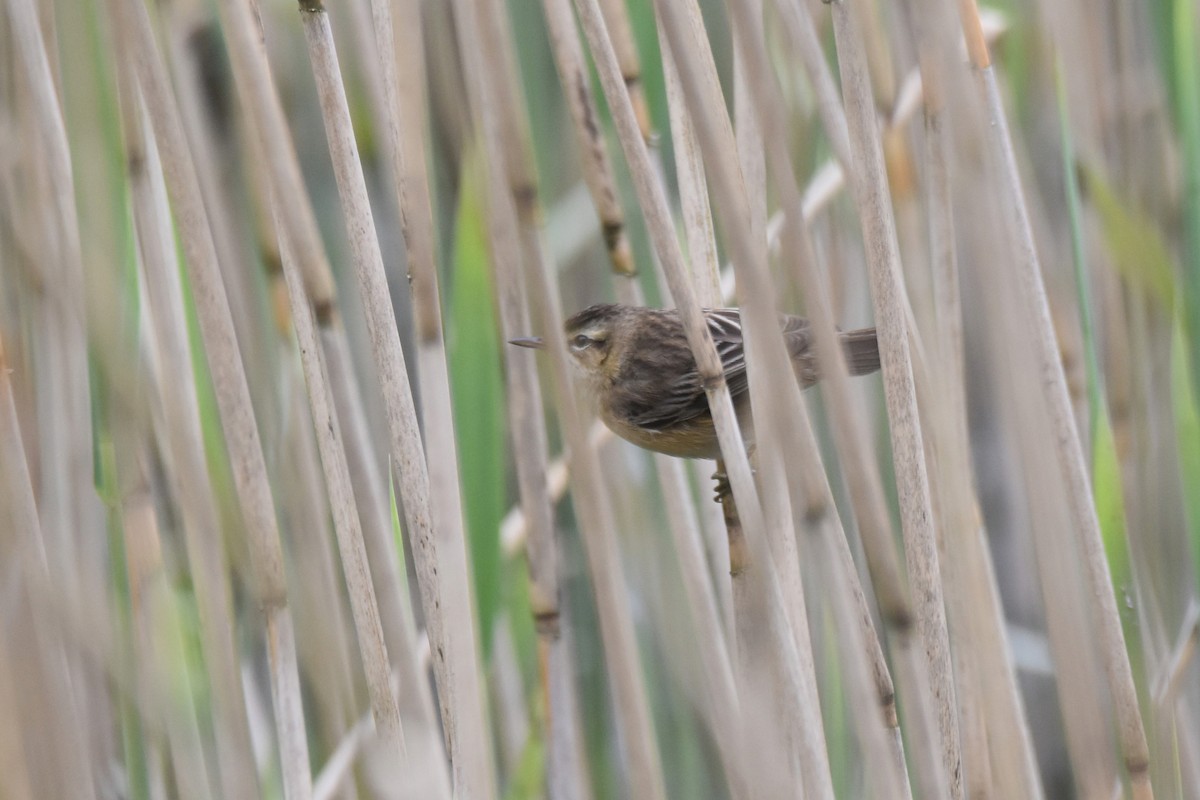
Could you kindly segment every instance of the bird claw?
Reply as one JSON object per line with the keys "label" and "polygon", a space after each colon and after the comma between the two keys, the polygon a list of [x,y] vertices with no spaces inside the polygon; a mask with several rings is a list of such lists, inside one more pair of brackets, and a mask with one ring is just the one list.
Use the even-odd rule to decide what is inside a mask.
{"label": "bird claw", "polygon": [[[725,471],[721,470],[716,470],[711,477],[715,482],[714,493],[714,502],[723,505],[726,499],[733,499],[733,495],[730,481]],[[757,475],[757,470],[752,468],[751,473],[752,477]]]}
{"label": "bird claw", "polygon": [[724,471],[718,470],[711,477],[716,483],[714,490],[714,501],[719,504],[723,504],[726,498],[731,497],[731,486],[727,475]]}

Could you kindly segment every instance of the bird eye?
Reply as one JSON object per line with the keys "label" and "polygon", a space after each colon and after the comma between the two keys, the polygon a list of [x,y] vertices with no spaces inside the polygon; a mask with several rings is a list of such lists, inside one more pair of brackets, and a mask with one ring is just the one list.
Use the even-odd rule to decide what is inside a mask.
{"label": "bird eye", "polygon": [[587,336],[583,334],[580,334],[573,337],[572,344],[575,349],[583,349],[590,345],[592,340]]}

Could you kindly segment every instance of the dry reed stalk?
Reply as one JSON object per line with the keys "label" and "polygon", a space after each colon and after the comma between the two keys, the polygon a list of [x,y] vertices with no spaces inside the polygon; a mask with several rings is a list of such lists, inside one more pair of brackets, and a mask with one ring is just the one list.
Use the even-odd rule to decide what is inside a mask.
{"label": "dry reed stalk", "polygon": [[1183,680],[1194,659],[1200,632],[1200,606],[1194,600],[1189,606],[1177,636],[1158,673],[1152,684],[1153,701],[1160,713],[1164,713],[1177,700]]}
{"label": "dry reed stalk", "polygon": [[1149,752],[1114,590],[1104,550],[1088,470],[1072,412],[1034,238],[1002,102],[974,0],[958,0],[969,55],[989,118],[987,128],[989,150],[999,169],[1004,211],[1017,256],[1017,278],[1041,379],[1039,383],[1051,419],[1056,453],[1066,486],[1071,517],[1086,568],[1094,625],[1099,635],[1103,659],[1117,719],[1119,745],[1135,798],[1141,799],[1154,797],[1149,774]]}
{"label": "dry reed stalk", "polygon": [[[772,356],[776,369],[763,371],[748,359],[756,385],[772,374],[783,382],[783,391],[758,392],[766,402],[766,413],[756,413],[760,451],[768,484],[767,527],[746,518],[747,510],[733,482],[738,511],[754,563],[762,568],[761,577],[740,588],[734,585],[734,609],[754,630],[738,624],[739,647],[766,649],[745,665],[773,671],[783,700],[761,708],[789,729],[789,744],[795,747],[807,789],[821,796],[832,793],[820,720],[812,716],[818,707],[802,588],[792,571],[785,591],[775,571],[767,545],[778,554],[787,552],[792,524],[786,489],[781,485],[778,450],[781,440],[769,430],[777,423],[786,424],[786,416],[777,405],[789,390],[798,394],[774,321],[774,312],[762,282],[757,292],[747,292],[750,349]],[[679,60],[679,72],[704,149],[719,165],[718,195],[733,204],[728,218],[742,220],[747,212],[744,191],[735,186],[734,143],[716,81],[706,37],[696,7],[681,10],[662,4],[655,7],[667,30],[672,54]],[[627,119],[622,131],[622,114],[617,114],[618,127],[635,180],[647,219],[666,219],[661,190],[649,174],[637,181],[646,153],[632,138]],[[695,304],[675,236],[664,230],[655,235],[655,244],[671,291],[686,321],[688,306]],[[615,108],[612,86],[613,70],[606,66],[602,31],[587,31],[611,108]],[[755,263],[761,255],[765,271],[765,234],[760,248],[750,244],[743,225],[736,221],[730,228],[740,232],[741,264]],[[726,138],[714,147],[713,130],[718,107]],[[727,465],[743,454],[722,440]],[[766,687],[743,674],[748,686]],[[688,12],[686,20],[675,12]]]}
{"label": "dry reed stalk", "polygon": [[774,0],[774,5],[792,49],[799,57],[815,97],[817,112],[836,160],[846,175],[852,167],[850,144],[845,111],[842,106],[839,92],[819,39],[813,19],[801,0]]}
{"label": "dry reed stalk", "polygon": [[[212,688],[213,717],[221,786],[226,796],[255,797],[258,792],[236,646],[230,622],[233,618],[225,555],[212,485],[206,463],[197,392],[169,205],[157,146],[128,61],[117,64],[120,89],[118,99],[123,117],[126,164],[147,300],[144,306],[153,335],[149,337],[158,372],[157,407],[152,410],[168,481],[180,513],[207,669]],[[169,378],[164,372],[168,364],[174,369]]]}
{"label": "dry reed stalk", "polygon": [[940,749],[952,798],[963,797],[961,744],[954,682],[930,492],[906,328],[904,290],[900,275],[900,258],[872,95],[856,13],[850,11],[843,0],[831,4],[853,153],[861,183],[857,197],[870,270],[872,295],[880,337],[884,380],[909,578],[914,588],[917,627],[924,648],[940,738]]}
{"label": "dry reed stalk", "polygon": [[[633,277],[635,266],[632,262],[624,232],[622,211],[616,197],[615,182],[602,129],[596,123],[599,113],[594,100],[587,68],[568,3],[544,2],[543,7],[550,33],[556,64],[582,155],[581,160],[586,183],[601,220],[603,235],[610,254],[619,300],[625,304],[640,305],[644,302],[637,281],[620,279]],[[676,459],[655,457],[656,467],[668,501],[668,517],[677,545],[691,538],[691,533],[699,528],[689,500],[686,475]],[[688,555],[680,551],[688,581],[705,572],[693,574],[686,571],[702,563],[692,560],[692,548],[687,544]],[[638,105],[634,85],[627,85],[633,105]],[[695,583],[692,588],[697,589],[703,584]]]}
{"label": "dry reed stalk", "polygon": [[[768,535],[776,569],[789,606],[790,617],[806,683],[811,671],[813,684],[805,687],[806,701],[819,703],[808,626],[808,613],[800,567],[797,536],[799,515],[810,507],[808,492],[812,486],[796,476],[785,452],[798,444],[802,451],[810,444],[815,455],[815,441],[803,441],[805,422],[790,426],[780,422],[790,419],[788,405],[804,413],[803,400],[789,373],[790,365],[782,366],[777,354],[762,349],[766,337],[778,334],[762,323],[758,332],[747,331],[747,356],[756,433],[773,441],[782,434],[787,444],[759,449],[759,475],[765,498],[777,497],[784,514],[774,521],[770,518],[775,505],[768,501]],[[737,134],[730,152],[728,135],[725,142],[726,153],[735,152],[744,186],[743,193],[734,204],[744,203],[750,248],[742,247],[742,257],[752,254],[741,271],[767,269],[768,250],[767,225],[767,176],[761,131],[753,106],[743,42],[734,39],[734,112]],[[776,309],[763,293],[756,301],[745,281],[739,297],[750,319],[747,329],[752,328],[760,313],[770,320]],[[717,108],[722,103],[714,72],[704,58],[709,108]],[[762,1],[754,0],[742,7],[761,37]],[[693,31],[703,35],[698,5],[688,5]],[[718,192],[728,192],[731,187],[720,182],[731,171],[729,167],[714,169]],[[793,388],[790,394],[780,394],[778,385],[768,387],[767,378],[781,379]],[[746,597],[744,586],[740,591],[734,576],[733,597]],[[829,761],[822,737],[817,754]],[[785,400],[782,404],[758,399],[765,395]],[[814,775],[812,763],[802,765],[804,775]],[[718,131],[729,127],[722,113]],[[697,112],[701,125],[713,125]],[[709,147],[710,159],[713,145],[701,138],[700,143]],[[746,613],[736,613],[735,620],[746,620]],[[755,658],[755,654],[743,652],[743,659]],[[726,204],[726,225],[731,218]],[[739,640],[748,638],[739,631]],[[818,794],[827,789],[818,785]],[[688,89],[682,79],[680,89]]]}
{"label": "dry reed stalk", "polygon": [[[529,459],[535,484],[530,495],[536,514],[546,514],[546,521],[531,528],[527,546],[532,580],[531,598],[539,635],[540,663],[548,670],[570,670],[572,659],[561,631],[560,593],[552,502],[547,478],[546,439],[541,395],[533,362],[528,359],[509,359],[506,371],[526,383],[507,396],[522,399],[523,407],[510,407],[510,413],[521,420],[512,426],[517,431],[535,425],[532,435],[514,437],[523,444],[516,455]],[[480,30],[493,77],[492,89],[499,99],[500,127],[509,190],[519,224],[521,253],[526,262],[544,265],[546,275],[554,274],[544,250],[539,186],[531,157],[534,148],[528,122],[521,110],[527,107],[519,81],[512,33],[502,3],[483,2],[486,23]],[[575,724],[576,699],[570,671],[562,674],[543,674],[550,714],[548,778],[565,797],[585,797],[588,793],[586,775],[582,772],[579,755],[583,745]],[[632,271],[633,265],[602,136],[594,123],[576,134],[588,155],[584,160],[594,198],[603,215],[606,246],[615,272]],[[578,129],[587,117],[597,119],[569,5],[548,3],[544,6],[547,17],[565,18],[564,30],[551,29],[552,40],[560,34],[571,41],[554,43],[561,78],[571,99],[572,117]],[[530,321],[518,272],[511,288],[516,291],[509,301],[517,304],[507,312],[527,327]],[[551,281],[551,295],[558,297],[558,287]]]}
{"label": "dry reed stalk", "polygon": [[[7,713],[0,715],[0,769],[3,775],[1,786],[10,800],[33,800],[37,796],[34,791],[34,780],[30,777],[25,748],[28,737],[23,725],[15,712],[17,708],[16,688],[10,662],[12,651],[10,647],[11,641],[6,638],[5,647],[0,649],[0,709],[5,709]],[[0,498],[0,519],[7,520],[7,503]]]}
{"label": "dry reed stalk", "polygon": [[[589,446],[572,393],[564,341],[553,332],[561,329],[557,298],[548,278],[551,269],[540,247],[528,257],[542,256],[542,261],[527,263],[524,279],[535,284],[531,304],[542,312],[541,322],[552,358],[556,401],[576,480],[574,490],[601,626],[601,635],[620,726],[630,767],[630,789],[633,797],[665,798],[665,786],[621,570],[616,538],[598,461]],[[508,165],[498,104],[503,92],[488,80],[496,66],[485,63],[487,48],[480,29],[480,17],[487,19],[474,0],[462,0],[455,6],[467,88],[484,148],[489,152],[487,183],[488,222],[496,284],[501,293],[501,318],[505,338],[522,334],[511,327],[523,322],[520,223],[508,183],[515,167]],[[529,359],[528,354],[510,353],[510,360]]]}
{"label": "dry reed stalk", "polygon": [[509,616],[501,613],[497,618],[494,630],[492,657],[489,664],[489,681],[490,695],[495,698],[495,716],[502,775],[511,776],[517,771],[522,755],[530,740],[531,730],[527,712],[529,705],[524,688]]}
{"label": "dry reed stalk", "polygon": [[[693,125],[685,104],[675,62],[660,25],[658,33],[677,177],[681,217],[698,301],[704,307],[714,308],[723,305],[720,282],[720,268],[703,164]],[[710,568],[716,571],[713,582],[728,650],[735,650],[736,642],[731,581],[726,577],[731,560],[731,541],[735,542],[732,552],[736,552],[741,528],[725,526],[723,507],[705,504],[708,514],[702,527]],[[700,462],[695,462],[692,477],[702,486],[705,478]]]}
{"label": "dry reed stalk", "polygon": [[71,605],[82,602],[83,579],[89,570],[78,548],[95,538],[91,520],[97,520],[96,510],[86,504],[94,495],[81,488],[94,486],[83,259],[70,149],[57,87],[35,5],[29,0],[8,0],[7,7],[18,68],[17,77],[29,115],[31,155],[39,162],[31,188],[36,207],[43,210],[36,220],[35,237],[40,237],[37,264],[42,289],[36,314],[35,357],[39,464],[38,488],[41,530],[50,551],[49,563]]}
{"label": "dry reed stalk", "polygon": [[[1048,460],[1044,445],[1052,433],[1040,409],[1016,398],[1037,397],[1034,374],[1018,375],[1018,365],[1010,365],[1013,383],[1014,418],[1009,425],[1021,432],[1022,468],[1028,502],[1037,571],[1042,590],[1049,647],[1054,666],[1067,753],[1081,796],[1108,797],[1120,781],[1107,711],[1095,699],[1105,695],[1096,655],[1077,553],[1071,541],[1059,534],[1070,526],[1070,517],[1061,500],[1064,487],[1054,464]],[[1010,320],[990,335],[1004,342],[1020,339],[1020,323]],[[1006,300],[1016,302],[1010,293]]]}
{"label": "dry reed stalk", "polygon": [[[416,631],[393,540],[386,480],[380,468],[367,423],[367,414],[346,336],[339,317],[331,311],[318,320],[324,358],[344,434],[347,457],[354,486],[388,654],[399,679],[398,701],[408,743],[411,749],[414,737],[432,739],[421,744],[421,751],[434,752],[441,748],[430,687],[417,661]],[[370,60],[380,50],[372,45],[373,27],[364,6],[353,4],[364,13],[354,13],[355,22],[366,28],[363,74],[370,87],[378,128],[392,132],[382,75],[392,72],[394,61],[381,56],[378,65]],[[409,259],[415,305],[422,309],[428,304],[424,264],[430,259],[419,257],[416,229],[405,238],[411,242]],[[421,339],[418,356],[422,391],[432,391],[435,370],[424,366],[428,352],[435,358],[443,349],[440,337],[440,318],[434,315],[436,340]],[[439,797],[449,796],[449,776],[442,759],[435,763],[427,790]],[[422,317],[430,313],[414,308],[419,333],[430,329]],[[399,146],[390,135],[382,138],[391,157]],[[428,397],[422,406],[449,405]],[[427,420],[426,431],[442,430],[433,420]],[[423,160],[413,166],[412,171],[423,170]],[[407,87],[411,79],[400,84]]]}
{"label": "dry reed stalk", "polygon": [[[722,406],[725,394],[710,393],[710,403],[714,408],[722,449],[733,468],[728,469],[749,547],[754,554],[754,562],[763,567],[763,579],[752,586],[752,596],[742,598],[741,608],[748,616],[766,623],[745,646],[765,648],[763,658],[752,662],[756,668],[772,669],[785,704],[780,720],[800,727],[796,741],[812,790],[828,793],[828,762],[818,755],[824,748],[818,721],[797,722],[817,707],[816,701],[804,702],[798,698],[814,693],[810,661],[807,669],[799,659],[798,642],[789,632],[797,620],[788,623],[783,601],[766,547],[765,530],[759,505],[746,506],[745,497],[756,499],[752,485],[740,492],[738,472],[743,451],[732,446],[728,439],[736,437],[737,431],[722,431]],[[693,328],[696,309],[675,238],[665,224],[665,204],[642,145],[636,141],[631,109],[621,103],[614,60],[605,40],[602,24],[598,24],[587,4],[581,4],[581,13],[609,103],[614,110],[621,139],[667,280],[690,334],[694,349],[705,345],[706,331]],[[683,32],[684,23],[674,19],[670,27],[676,29],[671,49],[678,57],[696,44],[707,54],[707,42]],[[768,349],[782,350],[776,329],[763,336],[751,335]],[[720,373],[706,368],[705,350],[698,350],[700,370],[720,386]],[[686,83],[695,76],[681,64],[679,70]],[[768,713],[774,716],[781,705],[773,702]],[[761,316],[761,321],[769,324],[774,312]],[[663,5],[658,9],[665,19],[669,12]],[[703,94],[692,85],[690,91],[695,97]],[[776,374],[790,374],[790,368],[785,367]],[[732,190],[725,195],[732,199],[738,195]],[[749,685],[765,686],[769,684],[751,681]],[[779,419],[781,415],[771,414],[769,419]],[[730,155],[734,149],[731,145],[725,150]],[[734,182],[727,177],[726,187]]]}
{"label": "dry reed stalk", "polygon": [[[104,514],[96,502],[89,372],[86,291],[79,216],[76,207],[76,183],[62,106],[51,57],[34,2],[11,0],[7,3],[16,69],[10,84],[18,87],[26,139],[23,156],[31,161],[26,201],[34,208],[31,240],[37,243],[37,258],[32,260],[39,288],[34,312],[33,367],[38,461],[39,533],[48,552],[47,565],[57,588],[56,592],[70,609],[104,604],[102,568],[106,554],[100,524]],[[53,640],[45,645],[50,658],[61,659],[62,698],[71,712],[59,720],[78,729],[68,741],[77,746],[65,768],[70,779],[82,781],[81,795],[92,797],[99,767],[107,759],[107,696],[95,692],[95,676],[74,651]]]}
{"label": "dry reed stalk", "polygon": [[[655,467],[664,497],[666,514],[683,581],[687,604],[698,634],[695,645],[699,653],[708,700],[700,709],[716,742],[733,799],[752,797],[743,740],[735,723],[742,718],[731,653],[735,636],[732,618],[727,624],[716,597],[716,593],[706,560],[699,523],[683,461],[669,456],[654,454]],[[644,300],[635,281],[616,276],[618,301],[631,305],[644,305]],[[723,579],[719,581],[728,593],[731,586],[729,581]],[[732,594],[729,595],[729,613],[732,617]]]}
{"label": "dry reed stalk", "polygon": [[[916,29],[919,66],[924,98],[929,230],[937,347],[934,352],[937,403],[926,414],[938,454],[936,492],[939,499],[952,596],[960,599],[947,607],[952,626],[956,617],[965,618],[953,643],[974,680],[961,683],[959,697],[967,729],[963,740],[971,747],[965,755],[969,795],[997,790],[1001,796],[1041,797],[1043,792],[1028,727],[1007,644],[1007,634],[990,554],[978,516],[970,454],[962,332],[963,325],[955,233],[947,107],[948,97],[960,98],[964,88],[957,78],[957,51],[947,47],[953,40],[945,28],[952,23],[936,1],[913,4],[912,15]],[[987,736],[984,730],[985,720],[1002,734]],[[990,778],[979,769],[990,758],[993,762]],[[976,786],[969,784],[978,775]]]}
{"label": "dry reed stalk", "polygon": [[[352,619],[347,593],[343,590],[332,513],[302,371],[297,356],[280,372],[281,404],[287,419],[281,430],[278,483],[281,487],[281,526],[288,532],[289,570],[292,586],[304,588],[292,593],[297,629],[297,652],[300,669],[313,700],[306,716],[313,721],[311,740],[319,743],[319,751],[331,750],[342,739],[358,715],[359,695],[363,672],[356,654]],[[282,320],[286,325],[291,315],[285,305]],[[280,349],[292,344],[291,337],[280,342]]]}
{"label": "dry reed stalk", "polygon": [[25,783],[38,791],[32,796],[94,796],[92,785],[77,783],[90,777],[90,764],[82,763],[85,746],[71,698],[58,619],[53,613],[40,620],[38,604],[46,601],[50,574],[47,555],[15,403],[11,370],[0,341],[0,519],[7,523],[0,527],[4,563],[15,565],[20,578],[13,616],[15,620],[2,649],[15,657],[4,666],[11,675],[16,700],[8,717],[39,723],[23,725],[20,733],[25,749],[25,767],[19,767],[14,780],[14,789]]}
{"label": "dry reed stalk", "polygon": [[[382,303],[387,301],[383,265],[352,130],[346,98],[341,81],[326,14],[320,4],[304,4],[301,8],[337,178],[361,286],[365,289],[369,280],[383,285]],[[456,604],[459,617],[451,624],[429,618],[430,630],[436,637],[438,625],[445,625],[442,638],[457,641],[457,648],[446,657],[442,644],[438,644],[438,674],[460,675],[467,679],[458,686],[443,682],[444,712],[454,706],[457,693],[461,717],[445,720],[457,785],[466,797],[489,797],[494,791],[490,760],[482,742],[486,731],[474,726],[484,724],[468,587],[463,585]],[[393,345],[391,353],[384,355],[402,375],[404,367],[391,309],[373,304],[364,296],[377,362],[381,360],[381,340]],[[454,566],[444,569],[465,581],[468,573],[456,491],[454,503],[428,507],[439,516],[439,532],[459,551],[450,557]],[[403,423],[407,452],[401,453],[420,467],[421,445],[415,422],[415,412],[409,387],[401,386]],[[428,477],[418,468],[419,490],[426,495],[417,502],[430,503]],[[386,671],[379,673],[381,695],[389,696]],[[411,489],[404,501],[410,518],[419,512],[409,504],[414,500]],[[393,425],[395,397],[389,397],[389,425]],[[454,624],[463,625],[453,636],[445,637]],[[437,611],[438,603],[434,600],[432,609],[427,602],[427,614]],[[445,608],[449,616],[451,607],[446,597]],[[446,430],[448,417],[438,429]],[[460,753],[466,765],[454,757]],[[450,468],[457,475],[456,465]]]}
{"label": "dry reed stalk", "polygon": [[294,648],[294,635],[288,610],[281,543],[260,442],[231,319],[193,163],[183,132],[179,112],[165,79],[166,72],[153,35],[145,7],[131,0],[114,0],[108,5],[127,58],[133,59],[162,154],[166,182],[181,235],[204,343],[249,544],[255,598],[265,615],[271,676],[286,795],[291,800],[311,796],[311,780]]}
{"label": "dry reed stalk", "polygon": [[[1039,402],[1038,376],[1028,369],[1028,347],[1013,347],[1024,340],[1026,326],[1020,316],[1001,311],[1019,304],[1012,282],[998,280],[1001,271],[987,271],[981,276],[990,307],[1002,310],[985,318],[988,340],[985,355],[978,363],[995,365],[996,373],[987,377],[1002,393],[997,399],[994,414],[1016,451],[1011,502],[1022,515],[1023,528],[1031,528],[1035,573],[1040,586],[1067,752],[1082,796],[1109,796],[1116,782],[1117,764],[1106,710],[1096,700],[1106,696],[1090,639],[1091,631],[1077,552],[1070,537],[1060,535],[1071,523],[1062,502],[1063,481],[1044,443],[1053,435]],[[964,262],[1011,256],[1002,229],[964,225],[963,231],[978,237],[964,256]],[[975,216],[990,219],[998,212],[990,204],[973,210]],[[971,198],[982,203],[994,200],[989,194]]]}
{"label": "dry reed stalk", "polygon": [[696,136],[694,124],[686,105],[677,65],[664,31],[660,24],[658,34],[676,169],[681,218],[697,300],[703,307],[714,308],[724,305],[720,276],[720,265],[716,241],[716,232],[709,203],[707,183],[702,155]]}
{"label": "dry reed stalk", "polygon": [[[423,789],[427,798],[449,798],[451,793],[449,769],[427,673],[418,662],[418,635],[393,538],[388,491],[377,461],[344,330],[337,326],[327,325],[321,329],[326,366],[344,433],[352,483],[355,488],[368,559],[373,578],[387,650],[398,685],[396,693],[404,728],[407,754],[405,765],[424,774]],[[412,777],[406,773],[397,779],[407,781]]]}
{"label": "dry reed stalk", "polygon": [[[359,519],[338,421],[307,296],[288,241],[281,237],[280,250],[291,303],[293,323],[307,387],[313,422],[354,622],[376,729],[386,746],[402,759],[405,750],[398,706],[390,685],[390,668]],[[305,31],[314,65],[320,63],[323,68],[313,67],[318,74],[337,74],[337,67],[327,18],[323,13],[305,15]]]}
{"label": "dry reed stalk", "polygon": [[[872,641],[864,635],[871,631],[856,618],[860,612],[852,590],[858,581],[853,575],[853,563],[848,564],[838,552],[837,538],[815,530],[809,539],[813,545],[812,550],[821,566],[819,572],[826,576],[822,583],[823,593],[831,598],[835,625],[841,635],[835,637],[839,646],[840,660],[848,686],[847,695],[853,718],[853,724],[866,762],[873,765],[866,782],[873,787],[875,796],[882,798],[912,798],[902,753],[895,750],[893,739],[879,723],[877,706],[869,701],[875,681],[861,655],[862,651],[871,649]],[[855,630],[863,634],[857,642],[848,633]]]}
{"label": "dry reed stalk", "polygon": [[[351,240],[372,349],[384,393],[392,456],[399,468],[399,483],[431,637],[436,645],[433,652],[446,738],[455,772],[455,785],[469,797],[489,797],[493,791],[490,762],[482,738],[486,733],[469,596],[465,547],[461,535],[455,536],[452,520],[432,520],[430,494],[429,478],[414,405],[387,290],[387,285],[340,78],[324,84],[322,107]],[[236,80],[268,163],[274,192],[290,201],[279,205],[281,227],[299,258],[306,286],[319,319],[329,312],[330,292],[320,283],[328,272],[303,184],[261,42],[258,23],[249,7],[228,1],[221,8]]]}
{"label": "dry reed stalk", "polygon": [[188,668],[178,666],[186,663],[186,644],[163,567],[160,537],[146,464],[148,439],[131,415],[141,409],[115,408],[110,419],[120,501],[120,513],[132,624],[133,681],[144,697],[143,704],[147,710],[161,715],[179,796],[183,800],[201,800],[214,796],[208,780],[199,723],[192,700],[195,691]]}
{"label": "dry reed stalk", "polygon": [[547,0],[543,0],[543,10],[556,67],[573,124],[579,148],[581,169],[601,225],[602,234],[614,271],[620,274],[633,275],[636,269],[625,229],[624,216],[617,194],[601,126],[597,124],[598,116],[592,93],[589,74],[569,4]]}
{"label": "dry reed stalk", "polygon": [[405,0],[399,6],[400,15],[393,21],[388,3],[374,0],[371,5],[385,106],[381,109],[388,133],[385,139],[400,209],[407,255],[420,380],[419,387],[426,440],[432,513],[443,538],[466,542],[458,454],[441,311],[436,255],[435,233],[426,154],[426,113],[424,49],[421,6],[414,0]]}
{"label": "dry reed stalk", "polygon": [[563,743],[547,760],[546,784],[548,797],[558,800],[592,800],[591,782],[587,779],[590,773],[580,725],[580,712],[574,678],[573,638],[571,624],[567,621],[560,625],[559,640],[553,648],[539,648],[539,661],[544,663],[541,673],[547,677],[548,687],[544,690],[555,713],[550,718],[548,736]]}
{"label": "dry reed stalk", "polygon": [[[807,417],[802,412],[799,416],[800,423],[794,435],[799,435],[801,443],[798,448],[790,447],[789,451],[798,452],[803,460],[806,485],[804,492],[795,494],[795,500],[804,510],[807,519],[814,522],[828,517],[832,504],[823,470],[816,457],[817,448],[807,423]],[[880,699],[886,705],[891,702],[892,690],[883,664],[881,651],[876,646],[868,652],[873,652]],[[750,84],[758,88],[768,85],[770,78],[760,59],[752,58],[746,64],[754,66],[754,71],[743,84]],[[744,54],[761,51],[762,36],[755,22],[746,23],[743,18],[741,25],[735,26],[739,36],[746,36],[745,30],[758,31],[758,35],[750,39],[747,49],[739,50]],[[865,600],[860,600],[860,619],[869,620],[869,613],[865,609]],[[834,524],[833,533],[839,540],[843,537],[839,525]],[[779,175],[781,171],[776,163],[772,173]],[[826,521],[836,522],[836,513]],[[772,135],[772,141],[778,141],[780,137]],[[785,164],[787,172],[791,172],[790,164]],[[867,642],[875,637],[869,632]],[[847,550],[843,556],[850,556]]]}
{"label": "dry reed stalk", "polygon": [[653,126],[642,82],[640,60],[626,5],[622,0],[601,0],[600,9],[616,55],[624,84],[634,111],[643,140],[649,147],[654,137]]}
{"label": "dry reed stalk", "polygon": [[[255,407],[259,409],[271,408],[275,398],[268,378],[276,373],[273,332],[266,317],[260,313],[256,301],[261,289],[256,285],[255,271],[244,267],[245,254],[239,237],[243,232],[232,215],[238,205],[228,189],[232,162],[227,151],[232,149],[232,143],[223,142],[221,126],[231,121],[220,118],[221,108],[203,94],[215,72],[216,25],[208,8],[193,8],[203,3],[188,0],[164,9],[166,58],[177,77],[173,84],[209,217],[210,226]],[[267,450],[278,438],[273,415],[265,414],[259,420]]]}
{"label": "dry reed stalk", "polygon": [[[849,385],[844,366],[825,371],[822,391],[829,397],[828,407],[839,452],[848,463],[844,470],[865,545],[876,593],[885,622],[902,630],[908,626],[911,615],[895,550],[891,520],[883,494],[882,482],[859,421],[854,418]],[[737,35],[750,38],[745,49],[754,72],[748,86],[758,92],[756,100],[766,144],[784,207],[784,218],[807,219],[810,215],[803,205],[794,178],[795,173],[787,151],[785,122],[769,90],[773,82],[769,67],[763,58],[765,43],[755,27],[744,23],[734,26]],[[819,359],[826,364],[844,365],[844,356],[837,342],[828,283],[817,268],[804,225],[796,224],[784,229],[790,240],[783,247],[810,300],[808,312],[815,332]],[[805,447],[800,453],[806,460],[805,472],[810,509],[820,510],[827,500],[818,491],[825,478],[814,448]]]}
{"label": "dry reed stalk", "polygon": [[[682,572],[687,602],[700,633],[697,642],[712,703],[703,706],[736,797],[746,797],[744,770],[735,729],[728,721],[738,718],[736,691],[720,615],[712,591],[711,582],[700,539],[699,527],[682,461],[657,454],[654,460],[666,502],[667,517]],[[644,304],[637,282],[632,279],[633,266],[628,252],[622,260],[612,249],[612,233],[625,237],[606,144],[596,121],[599,117],[569,5],[547,1],[544,6],[551,33],[557,67],[583,156],[583,166],[588,188],[601,217],[620,302],[632,305]],[[541,242],[537,222],[541,216],[536,195],[532,193],[521,217],[524,243]],[[529,173],[527,130],[522,132],[524,143],[505,143],[511,159],[518,159],[522,170]],[[493,2],[493,29],[505,31],[508,51],[512,47],[507,26],[496,15],[497,4]],[[513,193],[519,204],[518,185],[536,186],[531,173],[513,181]],[[515,100],[505,104],[509,109],[524,108],[523,98],[514,90]],[[504,64],[511,86],[512,63]],[[615,218],[619,224],[614,228],[609,221]]]}
{"label": "dry reed stalk", "polygon": [[[546,477],[548,449],[544,407],[535,363],[528,359],[505,359],[510,422],[516,449],[519,488],[527,520],[532,520],[526,546],[531,582],[530,602],[539,634],[557,640],[560,621],[560,593],[556,531]],[[491,88],[481,85],[478,92],[492,91],[498,102],[489,102],[487,107],[496,111],[508,187],[519,227],[520,251],[525,258],[535,257],[541,242],[539,191],[530,156],[533,144],[522,109],[527,107],[517,79],[511,32],[503,4],[486,0],[477,9],[485,24],[477,28],[483,58],[476,66],[490,65]],[[528,330],[529,316],[517,260],[505,266],[516,267],[502,276],[497,269],[502,329],[506,340]]]}
{"label": "dry reed stalk", "polygon": [[[615,525],[607,500],[608,494],[598,458],[588,443],[584,423],[572,391],[570,366],[562,337],[552,336],[548,340],[552,361],[552,374],[556,403],[569,454],[569,464],[573,475],[572,490],[581,527],[599,617],[606,662],[617,707],[617,716],[630,763],[630,784],[633,797],[666,798],[657,743],[655,739],[620,560]],[[533,283],[532,304],[542,313],[533,325],[547,331],[560,330],[562,317],[549,277],[550,265],[546,262],[527,266],[527,279]]]}

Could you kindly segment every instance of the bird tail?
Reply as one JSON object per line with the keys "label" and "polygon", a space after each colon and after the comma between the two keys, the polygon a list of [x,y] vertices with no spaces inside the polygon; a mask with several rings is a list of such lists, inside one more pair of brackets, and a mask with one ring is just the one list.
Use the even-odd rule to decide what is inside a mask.
{"label": "bird tail", "polygon": [[842,332],[840,337],[850,375],[854,376],[869,374],[879,369],[881,364],[876,329],[872,327]]}

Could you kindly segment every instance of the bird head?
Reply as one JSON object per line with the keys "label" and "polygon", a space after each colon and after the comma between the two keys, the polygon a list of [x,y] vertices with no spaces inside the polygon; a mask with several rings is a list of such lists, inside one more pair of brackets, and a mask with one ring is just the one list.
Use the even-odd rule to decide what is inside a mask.
{"label": "bird head", "polygon": [[[590,377],[597,377],[602,373],[611,350],[617,324],[628,309],[618,304],[595,304],[571,316],[564,325],[564,334],[568,352],[579,368]],[[540,349],[544,347],[544,342],[539,336],[509,340],[511,344]]]}
{"label": "bird head", "polygon": [[612,350],[617,326],[626,310],[624,306],[613,304],[595,304],[577,313],[568,319],[564,325],[564,330],[568,351],[576,363],[584,373],[593,376],[602,371]]}

